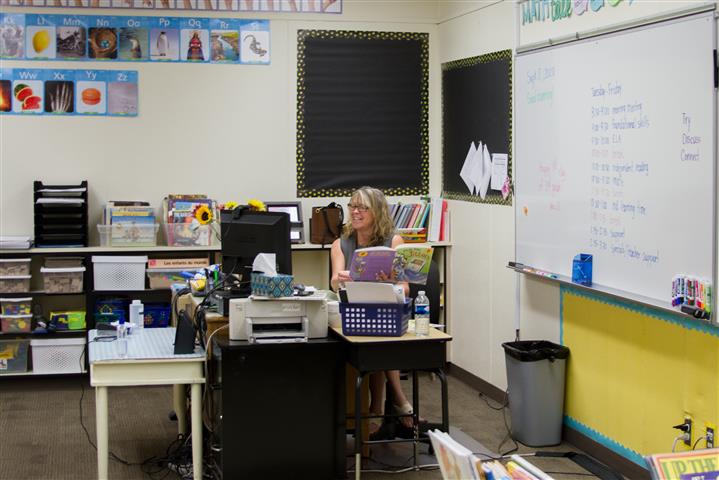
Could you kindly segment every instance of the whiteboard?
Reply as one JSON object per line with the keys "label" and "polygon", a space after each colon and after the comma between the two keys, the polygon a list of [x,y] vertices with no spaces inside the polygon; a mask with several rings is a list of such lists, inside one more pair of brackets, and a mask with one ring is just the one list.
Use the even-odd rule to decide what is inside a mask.
{"label": "whiteboard", "polygon": [[572,258],[579,252],[593,254],[593,284],[665,302],[671,301],[671,280],[679,273],[713,280],[716,238],[715,189],[716,136],[714,66],[715,25],[710,12],[518,55],[516,64],[515,173],[516,262],[571,277]]}

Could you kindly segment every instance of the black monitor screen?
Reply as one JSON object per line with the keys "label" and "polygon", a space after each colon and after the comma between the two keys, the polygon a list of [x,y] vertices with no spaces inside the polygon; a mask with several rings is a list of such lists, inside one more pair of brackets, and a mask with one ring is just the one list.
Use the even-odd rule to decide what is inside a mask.
{"label": "black monitor screen", "polygon": [[272,253],[276,254],[277,273],[292,274],[290,232],[290,222],[289,215],[284,212],[260,212],[237,208],[221,212],[221,237],[222,269],[225,273],[238,275],[243,283],[249,282],[253,261],[258,253]]}

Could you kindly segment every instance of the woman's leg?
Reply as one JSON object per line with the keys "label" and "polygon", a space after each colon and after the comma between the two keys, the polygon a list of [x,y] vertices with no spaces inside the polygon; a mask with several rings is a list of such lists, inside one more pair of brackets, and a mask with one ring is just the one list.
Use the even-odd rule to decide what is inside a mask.
{"label": "woman's leg", "polygon": [[[385,376],[384,372],[380,371],[378,372],[374,372],[369,375],[370,403],[369,410],[370,415],[383,415],[384,399],[385,397],[384,392]],[[369,430],[371,434],[378,430],[382,420],[380,417],[375,419],[370,419],[370,425]]]}

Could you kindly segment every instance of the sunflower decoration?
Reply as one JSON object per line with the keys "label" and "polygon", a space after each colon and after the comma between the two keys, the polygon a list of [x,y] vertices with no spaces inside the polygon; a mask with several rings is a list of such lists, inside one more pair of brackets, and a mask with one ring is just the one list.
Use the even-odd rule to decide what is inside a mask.
{"label": "sunflower decoration", "polygon": [[220,206],[220,210],[234,210],[237,206],[238,208],[238,203],[233,201],[229,201],[224,204]]}
{"label": "sunflower decoration", "polygon": [[252,199],[248,201],[248,205],[251,210],[256,211],[265,211],[267,210],[266,205],[261,201],[256,199]]}
{"label": "sunflower decoration", "polygon": [[206,225],[213,221],[213,213],[207,205],[203,204],[198,204],[193,213],[194,218],[202,225]]}

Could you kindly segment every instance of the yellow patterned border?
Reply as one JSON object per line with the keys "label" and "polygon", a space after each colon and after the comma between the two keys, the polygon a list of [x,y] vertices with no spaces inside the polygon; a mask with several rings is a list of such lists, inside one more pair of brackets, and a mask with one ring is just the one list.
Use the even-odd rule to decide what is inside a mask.
{"label": "yellow patterned border", "polygon": [[[514,193],[513,189],[514,187],[512,176],[512,162],[513,158],[512,153],[512,89],[512,49],[507,49],[478,56],[466,58],[444,63],[442,65],[442,72],[447,71],[470,67],[481,64],[499,61],[507,61],[508,66],[509,90],[509,115],[508,136],[509,140],[507,148],[508,150],[508,174],[510,182],[510,193],[505,200],[501,194],[490,190],[484,200],[478,196],[465,193],[447,191],[444,182],[444,176],[443,174],[442,196],[448,199],[466,201],[470,202],[511,206]],[[444,135],[444,125],[442,130]],[[444,99],[441,104],[444,105]]]}
{"label": "yellow patterned border", "polygon": [[305,173],[305,160],[304,141],[306,136],[305,121],[304,117],[306,60],[305,55],[305,40],[310,38],[315,39],[357,39],[370,41],[379,40],[409,41],[420,42],[421,48],[421,58],[422,76],[420,97],[421,105],[421,159],[420,163],[421,171],[421,185],[416,187],[400,187],[384,188],[383,192],[387,195],[397,196],[426,195],[429,191],[429,126],[428,122],[429,102],[428,88],[429,82],[429,34],[414,32],[347,31],[337,30],[298,30],[297,79],[297,106],[296,171],[297,193],[298,198],[308,198],[350,196],[354,189],[336,189],[332,188],[312,189],[307,187]]}

